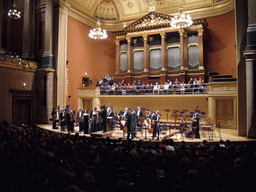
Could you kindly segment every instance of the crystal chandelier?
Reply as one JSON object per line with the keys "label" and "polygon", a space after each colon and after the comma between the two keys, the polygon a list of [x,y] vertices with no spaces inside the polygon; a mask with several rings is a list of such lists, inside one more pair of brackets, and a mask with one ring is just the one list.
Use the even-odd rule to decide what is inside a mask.
{"label": "crystal chandelier", "polygon": [[192,19],[191,19],[190,15],[186,15],[183,11],[183,8],[181,7],[180,6],[178,15],[176,15],[172,18],[171,22],[171,26],[174,28],[186,28],[192,25],[193,23]]}
{"label": "crystal chandelier", "polygon": [[21,12],[16,10],[15,8],[16,6],[15,0],[14,0],[13,7],[13,9],[10,9],[8,12],[8,16],[13,19],[20,19],[21,17]]}
{"label": "crystal chandelier", "polygon": [[100,26],[100,22],[99,19],[96,23],[96,28],[92,28],[94,29],[90,30],[89,37],[93,39],[106,39],[108,36],[106,32],[106,30],[102,30]]}
{"label": "crystal chandelier", "polygon": [[[100,25],[101,25],[99,20],[98,18],[98,21],[96,23],[96,28],[92,28],[94,29],[90,30],[89,37],[93,39],[106,39],[108,36],[106,32],[106,30],[102,30]],[[97,9],[99,6],[99,0],[98,1],[98,5]],[[98,17],[99,18],[99,14]]]}

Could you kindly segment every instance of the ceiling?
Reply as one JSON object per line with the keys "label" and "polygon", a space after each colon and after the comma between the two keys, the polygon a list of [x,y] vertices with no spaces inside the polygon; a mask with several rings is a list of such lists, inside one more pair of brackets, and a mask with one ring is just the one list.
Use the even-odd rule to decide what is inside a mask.
{"label": "ceiling", "polygon": [[167,14],[174,15],[178,12],[178,8],[182,6],[185,12],[191,15],[192,19],[198,19],[210,17],[224,14],[234,9],[235,5],[234,0],[68,0],[68,4],[70,5],[70,10],[78,14],[82,15],[87,20],[86,24],[87,24],[91,27],[95,27],[96,20],[99,18],[101,22],[102,27],[109,31],[122,31],[124,23],[129,24],[143,16],[149,12],[150,7],[154,6],[156,12]]}

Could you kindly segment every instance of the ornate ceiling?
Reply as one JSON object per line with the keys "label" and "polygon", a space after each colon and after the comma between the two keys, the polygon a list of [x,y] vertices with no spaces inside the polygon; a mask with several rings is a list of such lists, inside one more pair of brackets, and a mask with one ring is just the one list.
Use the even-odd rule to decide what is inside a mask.
{"label": "ornate ceiling", "polygon": [[70,7],[71,16],[79,15],[80,19],[88,25],[94,28],[97,18],[99,18],[103,27],[110,31],[119,31],[123,29],[123,23],[129,24],[143,16],[148,13],[150,7],[154,6],[156,12],[173,15],[178,12],[178,8],[179,8],[181,4],[185,12],[191,15],[192,19],[198,19],[210,17],[219,15],[224,14],[234,9],[234,0],[68,0]]}

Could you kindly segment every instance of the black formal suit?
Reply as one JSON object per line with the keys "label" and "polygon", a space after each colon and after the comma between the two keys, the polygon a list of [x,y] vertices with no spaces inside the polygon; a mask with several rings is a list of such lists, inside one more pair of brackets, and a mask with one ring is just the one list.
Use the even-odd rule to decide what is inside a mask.
{"label": "black formal suit", "polygon": [[131,135],[131,139],[134,139],[135,135],[136,123],[136,113],[134,112],[132,113],[130,113],[127,119],[128,129],[127,139],[128,139],[130,138],[130,134]]}
{"label": "black formal suit", "polygon": [[129,112],[127,111],[125,111],[123,115],[127,120],[129,116]]}
{"label": "black formal suit", "polygon": [[64,131],[65,128],[63,127],[66,125],[65,116],[65,112],[63,111],[62,110],[59,114],[60,125],[61,127],[61,131]]}
{"label": "black formal suit", "polygon": [[196,125],[196,134],[195,138],[199,138],[198,139],[200,138],[199,127],[199,122],[200,116],[198,112],[197,111],[194,115],[193,119],[196,119],[197,120]]}
{"label": "black formal suit", "polygon": [[102,109],[101,114],[100,112],[101,122],[101,127],[104,133],[107,132],[107,110],[106,109]]}
{"label": "black formal suit", "polygon": [[54,109],[51,114],[53,123],[52,129],[57,129],[56,124],[56,119],[57,113],[55,109]]}
{"label": "black formal suit", "polygon": [[78,123],[79,121],[79,132],[82,132],[84,128],[83,127],[83,120],[82,119],[83,115],[83,111],[78,110],[80,111],[77,112],[77,116],[76,119]]}
{"label": "black formal suit", "polygon": [[136,114],[137,118],[139,117],[143,117],[143,110],[137,110]]}

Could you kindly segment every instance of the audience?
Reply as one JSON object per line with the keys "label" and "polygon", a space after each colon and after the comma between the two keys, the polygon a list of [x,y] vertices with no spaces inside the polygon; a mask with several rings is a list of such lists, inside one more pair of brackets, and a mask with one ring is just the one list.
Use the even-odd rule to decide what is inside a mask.
{"label": "audience", "polygon": [[2,191],[80,191],[95,192],[111,190],[116,191],[136,191],[147,190],[151,191],[155,190],[162,191],[185,191],[190,190],[203,191],[248,191],[255,186],[256,151],[255,142],[237,143],[233,143],[228,140],[212,143],[205,140],[201,143],[187,143],[184,141],[180,143],[174,143],[172,139],[162,140],[161,143],[140,140],[136,143],[131,140],[120,140],[101,139],[86,137],[80,137],[78,133],[74,135],[46,131],[39,128],[25,126],[19,127],[10,125],[5,121],[0,124],[0,161],[1,171]]}
{"label": "audience", "polygon": [[144,84],[141,80],[134,80],[133,84],[127,83],[126,83],[124,79],[119,82],[115,82],[114,78],[109,76],[110,75],[105,75],[102,80],[98,80],[96,86],[101,88],[100,89],[100,93],[103,94],[150,94],[154,93],[159,94],[170,94],[174,93],[185,94],[189,93],[192,94],[202,94],[206,93],[204,81],[200,78],[198,80],[195,78],[191,78],[189,82],[187,83],[184,82],[184,80],[181,84],[177,78],[173,82],[168,79],[165,83],[165,84],[160,86],[158,82]]}

